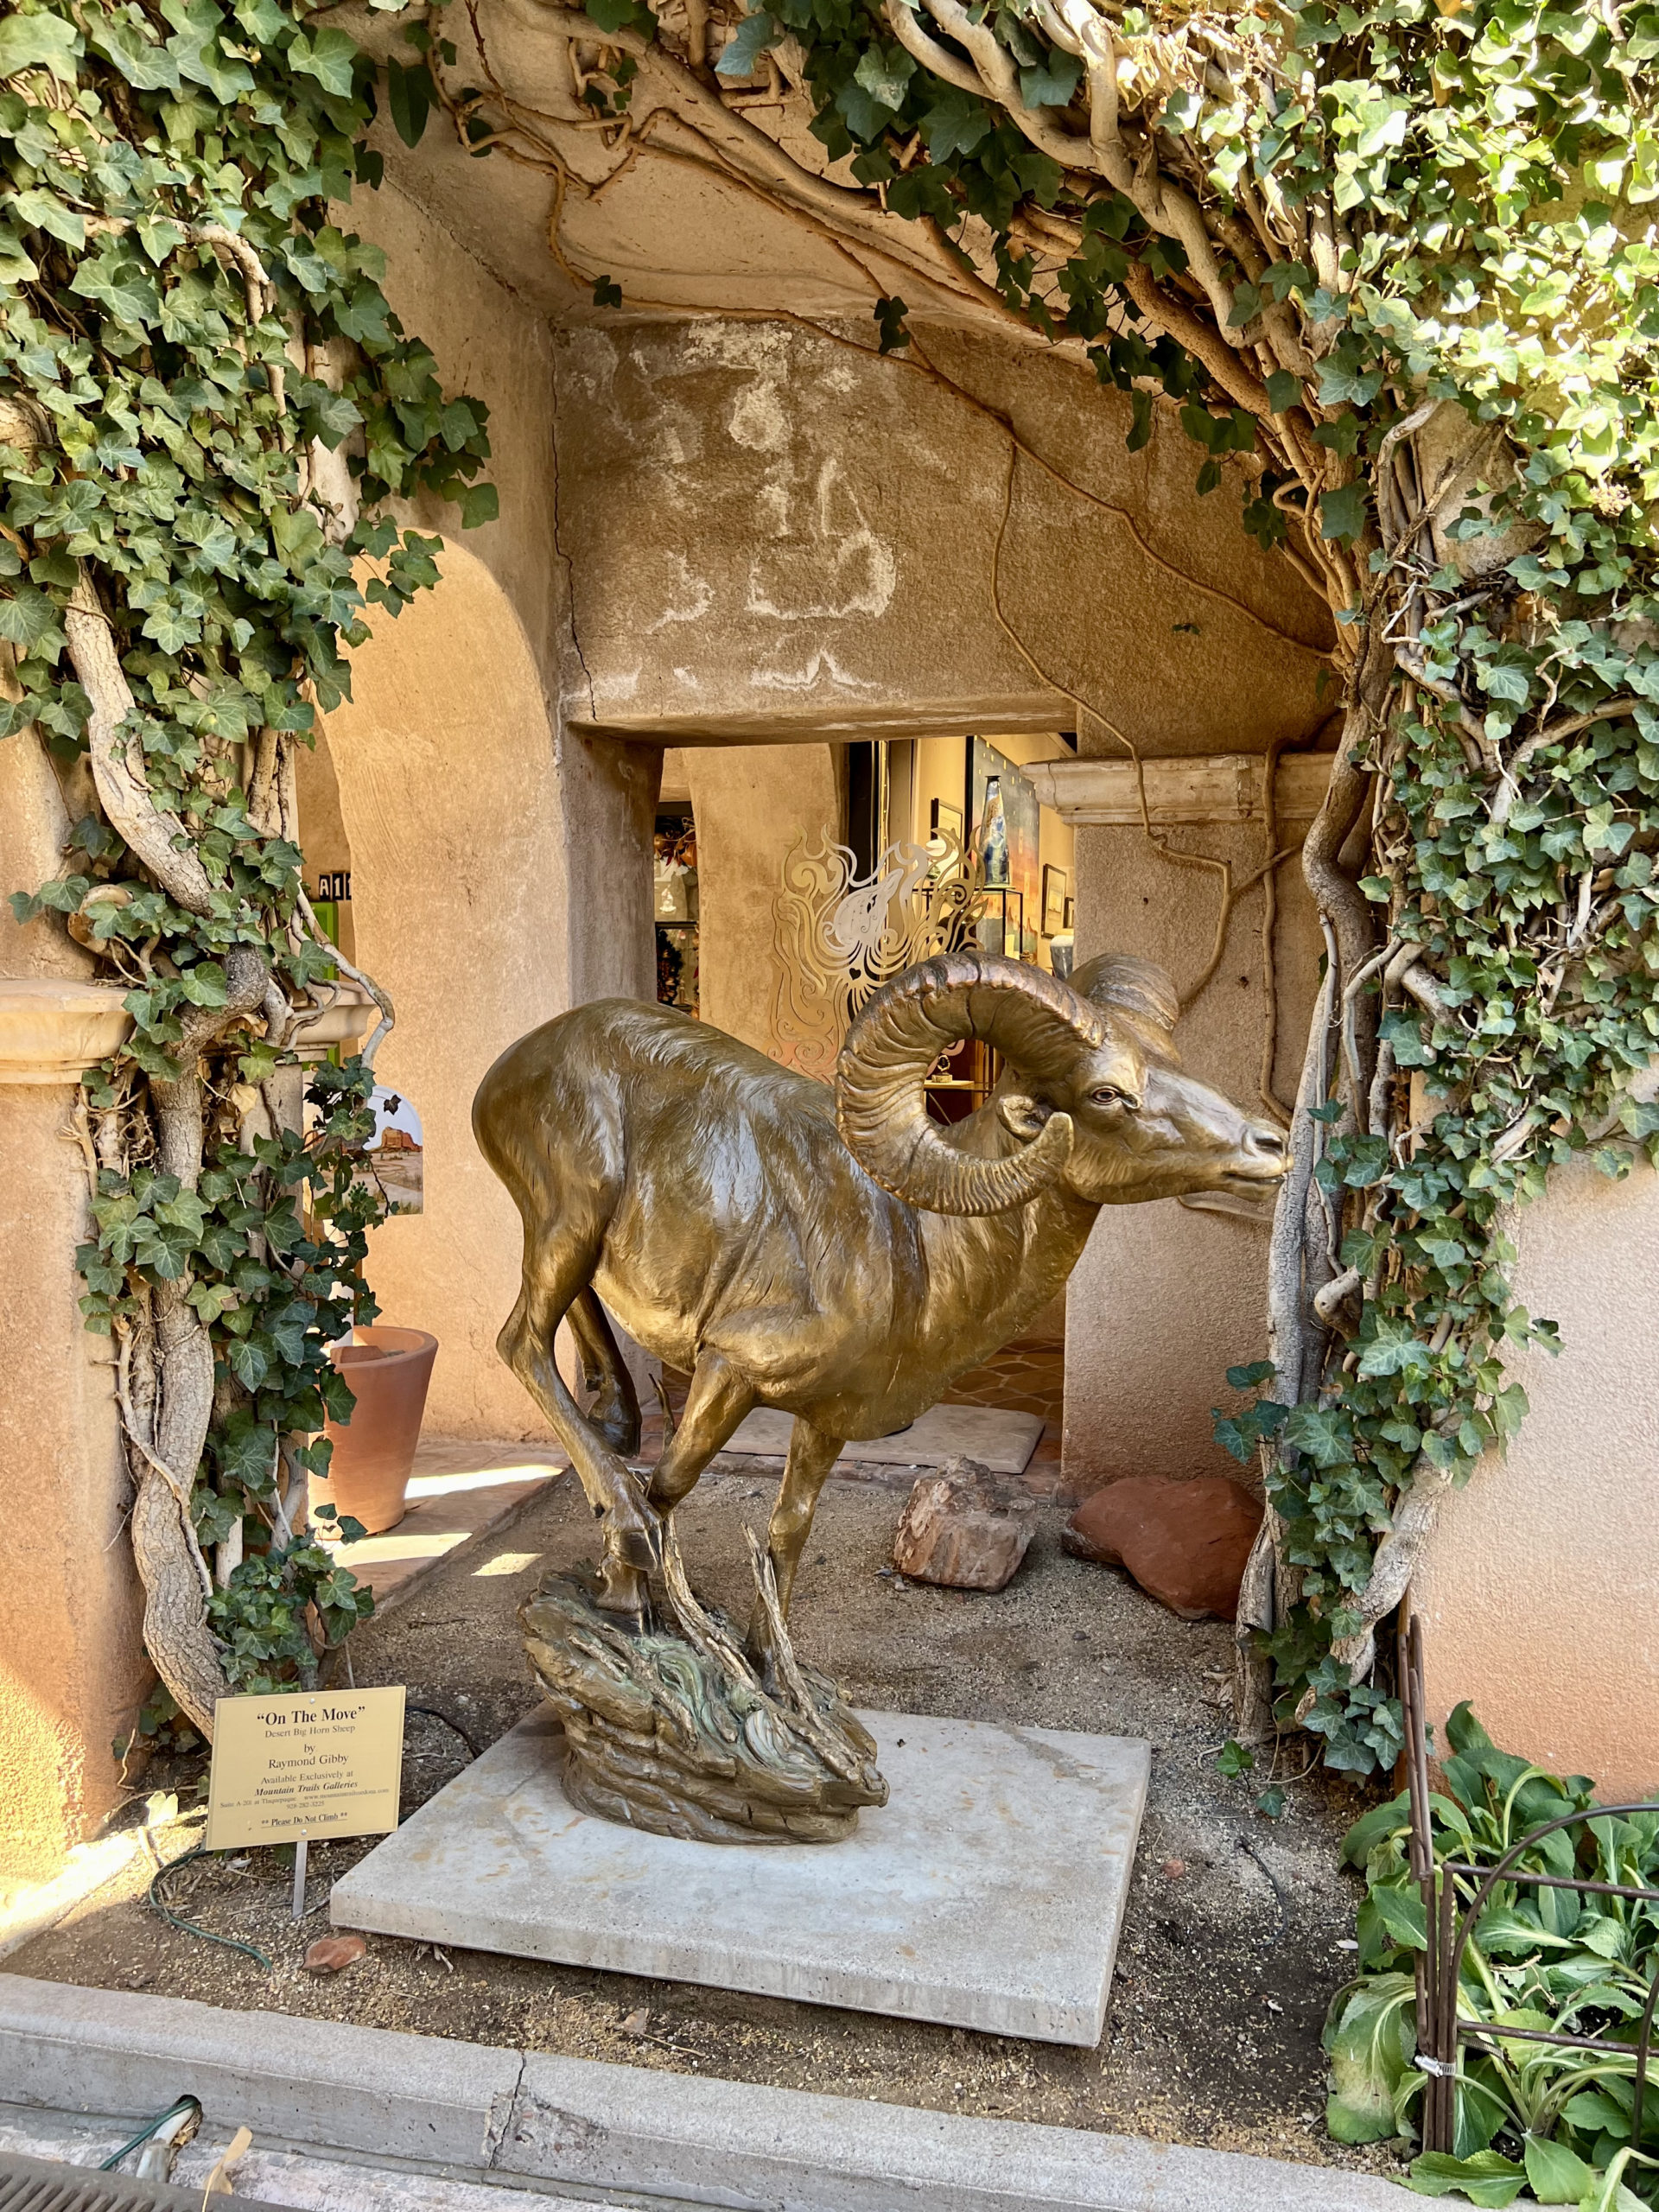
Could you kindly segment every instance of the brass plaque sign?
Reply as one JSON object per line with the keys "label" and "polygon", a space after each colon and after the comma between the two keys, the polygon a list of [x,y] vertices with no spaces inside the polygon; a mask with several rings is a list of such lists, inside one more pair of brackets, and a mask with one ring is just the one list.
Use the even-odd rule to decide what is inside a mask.
{"label": "brass plaque sign", "polygon": [[399,1685],[364,1689],[240,1695],[217,1700],[205,1846],[209,1851],[297,1840],[389,1834],[397,1825],[406,1690]]}

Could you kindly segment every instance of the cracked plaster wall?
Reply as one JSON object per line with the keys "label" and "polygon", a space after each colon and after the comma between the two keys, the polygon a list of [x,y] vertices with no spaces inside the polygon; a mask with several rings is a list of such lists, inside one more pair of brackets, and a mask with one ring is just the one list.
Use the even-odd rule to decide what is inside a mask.
{"label": "cracked plaster wall", "polygon": [[[573,722],[683,743],[918,735],[931,729],[1050,730],[1077,722],[1071,702],[1039,677],[999,625],[991,592],[992,557],[1009,491],[1010,443],[996,422],[917,371],[785,322],[710,321],[563,332],[555,344],[560,452],[558,535],[569,560],[582,675],[564,702]],[[1166,409],[1141,453],[1127,452],[1128,403],[1066,365],[939,331],[927,345],[949,375],[1014,420],[1029,445],[1094,495],[1084,498],[1027,458],[1018,461],[1000,566],[1003,610],[1040,666],[1151,754],[1250,750],[1312,727],[1328,616],[1281,561],[1259,553],[1240,532],[1236,478],[1205,502],[1193,495],[1198,454]],[[1113,749],[1099,723],[1084,721],[1084,749]]]}

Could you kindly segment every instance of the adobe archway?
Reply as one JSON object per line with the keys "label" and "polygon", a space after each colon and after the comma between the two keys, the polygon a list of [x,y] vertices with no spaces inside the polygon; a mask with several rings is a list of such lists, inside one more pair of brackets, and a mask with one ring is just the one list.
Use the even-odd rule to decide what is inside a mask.
{"label": "adobe archway", "polygon": [[653,996],[650,884],[650,827],[660,755],[654,748],[562,739],[548,706],[531,648],[510,601],[480,560],[452,543],[439,556],[443,579],[353,657],[353,702],[333,714],[302,775],[301,821],[326,819],[334,805],[352,867],[356,961],[391,994],[398,1020],[376,1064],[379,1080],[412,1100],[423,1122],[424,1211],[392,1220],[372,1236],[369,1274],[386,1319],[429,1330],[441,1340],[426,1419],[431,1434],[510,1440],[547,1433],[529,1399],[495,1354],[495,1338],[517,1296],[521,1239],[517,1211],[474,1147],[470,1101],[484,1070],[515,1039],[579,1001],[610,993]]}

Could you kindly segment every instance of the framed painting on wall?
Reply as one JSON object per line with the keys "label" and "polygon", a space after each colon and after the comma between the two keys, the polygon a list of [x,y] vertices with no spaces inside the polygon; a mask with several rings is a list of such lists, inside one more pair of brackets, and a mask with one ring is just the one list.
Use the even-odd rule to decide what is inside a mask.
{"label": "framed painting on wall", "polygon": [[420,1214],[423,1209],[423,1131],[420,1116],[406,1098],[383,1086],[375,1085],[370,1101],[375,1121],[374,1135],[365,1152],[365,1166],[393,1215]]}
{"label": "framed painting on wall", "polygon": [[1069,878],[1066,871],[1055,866],[1045,865],[1042,869],[1042,933],[1049,938],[1058,934],[1067,926],[1066,912],[1068,903]]}
{"label": "framed painting on wall", "polygon": [[973,737],[968,747],[968,812],[971,836],[982,858],[986,892],[1011,893],[1015,902],[1003,918],[1006,957],[1034,959],[1040,903],[1039,845],[1040,808],[1034,786],[1019,766],[980,737]]}
{"label": "framed painting on wall", "polygon": [[961,808],[937,798],[930,802],[928,851],[935,861],[944,859],[952,850],[960,851],[963,844],[963,813]]}

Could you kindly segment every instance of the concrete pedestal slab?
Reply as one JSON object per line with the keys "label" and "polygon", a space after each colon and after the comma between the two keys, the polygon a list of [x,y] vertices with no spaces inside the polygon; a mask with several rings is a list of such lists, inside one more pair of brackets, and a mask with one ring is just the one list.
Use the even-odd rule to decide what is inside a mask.
{"label": "concrete pedestal slab", "polygon": [[330,1910],[335,1924],[412,1939],[863,2010],[1085,2047],[1098,2044],[1149,1770],[1149,1745],[1138,1740],[903,1714],[864,1713],[892,1791],[887,1808],[862,1813],[855,1836],[834,1846],[717,1847],[647,1834],[576,1812],[559,1788],[560,1732],[546,1711],[527,1718],[335,1885]]}

